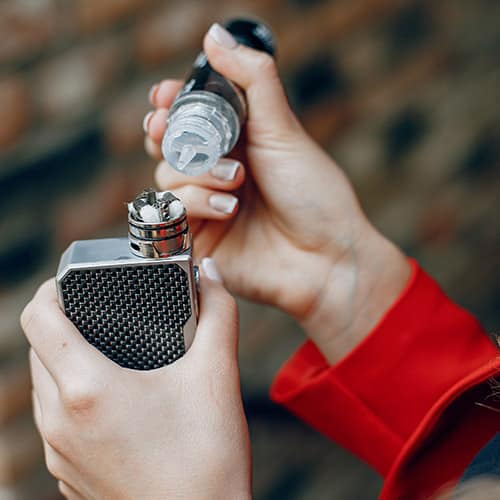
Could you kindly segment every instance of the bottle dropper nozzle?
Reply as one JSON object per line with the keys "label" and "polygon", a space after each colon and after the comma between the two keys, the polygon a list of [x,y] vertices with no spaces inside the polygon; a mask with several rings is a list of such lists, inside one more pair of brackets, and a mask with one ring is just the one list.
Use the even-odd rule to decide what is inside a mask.
{"label": "bottle dropper nozzle", "polygon": [[197,152],[194,146],[189,144],[185,144],[182,148],[179,155],[177,164],[177,168],[182,171],[186,168],[191,161],[195,158]]}
{"label": "bottle dropper nozzle", "polygon": [[[190,175],[198,175],[211,169],[216,163],[227,147],[224,138],[231,135],[231,124],[220,111],[220,96],[194,94],[184,99],[182,105],[172,111],[169,118],[168,127],[162,142],[162,152],[164,157],[171,166],[180,172]],[[196,102],[189,102],[190,98]]]}

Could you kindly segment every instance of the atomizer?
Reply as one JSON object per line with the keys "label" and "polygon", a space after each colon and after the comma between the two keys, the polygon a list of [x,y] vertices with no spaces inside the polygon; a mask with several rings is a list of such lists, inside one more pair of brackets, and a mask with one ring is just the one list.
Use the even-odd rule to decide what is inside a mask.
{"label": "atomizer", "polygon": [[61,257],[56,279],[59,301],[64,312],[87,341],[103,354],[122,367],[141,370],[160,368],[182,357],[192,343],[196,328],[198,308],[197,287],[197,272],[192,259],[192,242],[185,207],[172,193],[147,190],[128,204],[129,237],[86,240],[73,242]]}

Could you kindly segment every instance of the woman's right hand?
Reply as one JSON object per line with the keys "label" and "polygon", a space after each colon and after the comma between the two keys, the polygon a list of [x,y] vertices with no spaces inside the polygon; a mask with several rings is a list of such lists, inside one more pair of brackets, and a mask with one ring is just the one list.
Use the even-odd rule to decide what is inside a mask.
{"label": "woman's right hand", "polygon": [[[160,189],[173,191],[186,204],[195,237],[195,252],[197,259],[209,255],[216,260],[229,290],[246,298],[275,305],[298,319],[326,357],[333,363],[346,355],[363,339],[404,288],[409,276],[409,265],[400,251],[377,232],[365,217],[348,180],[339,168],[304,131],[289,106],[272,57],[236,43],[229,33],[218,25],[214,25],[204,38],[204,47],[211,66],[245,90],[248,104],[248,117],[237,160],[224,159],[210,173],[197,177],[190,177],[177,172],[164,162],[158,166],[156,177]],[[179,81],[167,80],[152,88],[151,99],[157,110],[145,119],[146,149],[156,156],[166,127],[167,111],[181,85]]]}

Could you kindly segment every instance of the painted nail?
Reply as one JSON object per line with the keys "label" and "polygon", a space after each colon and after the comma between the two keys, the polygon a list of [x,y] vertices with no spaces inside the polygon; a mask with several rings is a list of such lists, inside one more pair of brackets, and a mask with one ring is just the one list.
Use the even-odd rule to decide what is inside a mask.
{"label": "painted nail", "polygon": [[153,105],[155,105],[154,99],[155,101],[156,94],[160,86],[160,84],[154,84],[151,88],[149,92],[148,97],[149,102]]}
{"label": "painted nail", "polygon": [[239,162],[235,160],[226,159],[222,159],[211,169],[211,174],[218,179],[224,181],[233,181],[235,178],[240,166]]}
{"label": "painted nail", "polygon": [[212,258],[207,257],[202,259],[201,263],[202,269],[204,273],[210,280],[215,281],[222,283],[222,278],[215,262]]}
{"label": "painted nail", "polygon": [[210,196],[209,199],[209,205],[215,210],[225,214],[232,214],[234,211],[238,202],[238,200],[235,196],[228,194],[217,193]]}
{"label": "painted nail", "polygon": [[228,49],[233,49],[237,47],[238,43],[235,38],[231,34],[231,33],[224,28],[218,23],[213,23],[208,32],[208,33],[214,40],[218,44],[222,47]]}
{"label": "painted nail", "polygon": [[149,111],[145,116],[143,120],[143,127],[144,133],[148,134],[148,129],[149,123],[151,119],[155,112],[153,111]]}

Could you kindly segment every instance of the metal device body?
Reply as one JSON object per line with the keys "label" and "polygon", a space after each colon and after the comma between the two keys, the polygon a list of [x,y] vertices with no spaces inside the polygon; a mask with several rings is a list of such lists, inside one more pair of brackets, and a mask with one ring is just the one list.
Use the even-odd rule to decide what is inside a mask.
{"label": "metal device body", "polygon": [[139,221],[129,212],[129,237],[78,241],[73,242],[62,255],[56,278],[58,294],[61,307],[87,341],[109,358],[125,368],[144,370],[159,368],[177,360],[187,351],[193,340],[197,321],[198,307],[195,271],[192,259],[189,230],[185,212],[174,220],[150,223]]}

